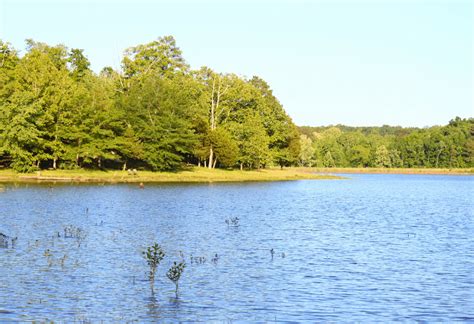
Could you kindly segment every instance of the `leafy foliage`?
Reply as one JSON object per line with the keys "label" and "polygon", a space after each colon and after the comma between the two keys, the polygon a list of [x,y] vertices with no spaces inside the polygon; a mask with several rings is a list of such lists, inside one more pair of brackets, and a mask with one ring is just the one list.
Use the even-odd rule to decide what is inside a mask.
{"label": "leafy foliage", "polygon": [[158,266],[165,256],[165,254],[163,250],[159,244],[155,243],[154,245],[147,247],[146,251],[142,252],[149,266],[150,270],[149,276],[153,286],[153,284],[156,272]]}
{"label": "leafy foliage", "polygon": [[232,167],[242,164],[249,168],[258,168],[284,161],[288,165],[295,162],[299,149],[298,134],[295,127],[264,81],[257,77],[247,80],[232,74],[219,74],[205,67],[197,71],[190,70],[173,36],[163,36],[152,42],[128,48],[124,54],[122,72],[106,66],[98,76],[90,70],[90,63],[82,49],[68,49],[62,45],[53,46],[27,39],[27,52],[21,59],[9,43],[0,42],[0,166],[10,167],[23,173],[45,168],[145,168],[153,170],[176,170],[189,163],[206,164],[211,167]]}
{"label": "leafy foliage", "polygon": [[456,118],[446,126],[421,129],[384,126],[355,128],[341,125],[329,127],[296,127],[266,82],[257,76],[248,79],[232,74],[218,73],[206,67],[193,72],[184,59],[181,50],[172,36],[164,36],[146,44],[140,44],[125,50],[120,72],[106,66],[97,76],[90,68],[90,62],[82,49],[69,49],[63,45],[51,46],[31,39],[26,41],[26,52],[21,58],[11,45],[0,40],[0,167],[9,167],[21,172],[52,168],[144,169],[159,170],[177,170],[189,164],[206,165],[210,168],[216,167],[257,169],[272,166],[302,165],[306,166],[409,167],[472,167],[474,163],[473,120]]}
{"label": "leafy foliage", "polygon": [[175,285],[176,289],[175,290],[177,295],[178,291],[178,284],[182,274],[186,265],[184,261],[177,263],[175,260],[173,264],[166,274],[166,275],[170,281],[171,280]]}
{"label": "leafy foliage", "polygon": [[[421,129],[384,126],[380,127],[348,127],[344,126],[318,127],[301,127],[300,130],[305,136],[301,147],[305,148],[300,155],[300,165],[306,165],[310,162],[312,166],[341,167],[423,167],[446,168],[457,168],[474,167],[474,118],[464,119],[457,117],[444,126],[437,126]],[[309,145],[313,150],[313,155],[308,158]]]}

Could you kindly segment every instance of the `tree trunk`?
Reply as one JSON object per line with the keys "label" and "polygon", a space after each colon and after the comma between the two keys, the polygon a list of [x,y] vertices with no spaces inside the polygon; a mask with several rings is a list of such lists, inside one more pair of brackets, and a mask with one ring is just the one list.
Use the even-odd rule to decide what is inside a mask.
{"label": "tree trunk", "polygon": [[98,167],[101,168],[101,159],[99,156],[98,161]]}
{"label": "tree trunk", "polygon": [[207,168],[207,160],[204,160],[204,168]]}
{"label": "tree trunk", "polygon": [[240,170],[243,171],[243,163],[240,163]]}
{"label": "tree trunk", "polygon": [[[80,156],[79,152],[77,152],[76,157],[76,163],[77,167],[80,167]],[[77,141],[78,151],[80,150],[82,141],[83,140],[79,139]]]}
{"label": "tree trunk", "polygon": [[198,167],[201,167],[201,160],[199,158],[198,163]]}
{"label": "tree trunk", "polygon": [[213,169],[215,169],[217,161],[217,157],[214,161],[213,165]]}
{"label": "tree trunk", "polygon": [[208,167],[210,170],[213,166],[213,154],[214,156],[213,152],[214,154],[213,150],[213,146],[211,144],[210,148],[209,161]]}
{"label": "tree trunk", "polygon": [[126,171],[127,167],[127,161],[125,161],[123,165],[122,171]]}
{"label": "tree trunk", "polygon": [[54,157],[53,160],[53,169],[56,169],[57,167],[57,157]]}

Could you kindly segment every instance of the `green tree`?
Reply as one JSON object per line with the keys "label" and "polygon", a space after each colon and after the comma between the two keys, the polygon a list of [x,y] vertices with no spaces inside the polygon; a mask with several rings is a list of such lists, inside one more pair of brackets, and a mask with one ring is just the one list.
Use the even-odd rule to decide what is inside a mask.
{"label": "green tree", "polygon": [[67,59],[70,65],[71,75],[74,80],[79,81],[84,78],[85,74],[91,73],[90,66],[90,62],[84,54],[82,49],[71,49],[69,53],[68,59]]}
{"label": "green tree", "polygon": [[391,167],[391,161],[389,152],[387,148],[383,145],[382,145],[377,148],[375,155],[375,166],[380,167],[387,168]]}
{"label": "green tree", "polygon": [[299,157],[300,163],[300,165],[305,166],[312,166],[314,151],[314,149],[312,145],[312,140],[307,136],[303,134],[300,137],[300,145],[301,149]]}
{"label": "green tree", "polygon": [[238,151],[239,149],[236,142],[228,131],[223,128],[218,128],[210,132],[209,137],[210,146],[214,147],[215,158],[215,162],[219,161],[219,164],[226,167],[230,167],[234,166],[238,158]]}
{"label": "green tree", "polygon": [[92,75],[86,75],[81,81],[76,84],[76,90],[74,96],[74,109],[70,119],[72,124],[69,128],[69,132],[67,137],[68,149],[68,159],[74,162],[75,166],[92,167],[104,168],[104,161],[115,161],[125,164],[131,153],[135,152],[138,158],[141,151],[138,143],[138,139],[134,136],[133,130],[129,130],[125,121],[124,113],[120,109],[115,103],[113,99],[114,89],[114,85],[105,78]]}
{"label": "green tree", "polygon": [[351,148],[351,150],[350,161],[352,166],[359,167],[366,167],[369,165],[370,161],[370,149],[363,145],[359,144]]}
{"label": "green tree", "polygon": [[335,162],[330,151],[327,151],[325,155],[324,154],[323,163],[324,167],[336,167]]}
{"label": "green tree", "polygon": [[160,76],[168,75],[172,75],[178,72],[187,72],[189,68],[182,56],[182,52],[177,45],[173,36],[163,36],[165,37],[160,37],[155,41],[146,44],[142,44],[128,48],[125,52],[125,56],[122,62],[125,76],[129,78],[141,74],[152,74]]}
{"label": "green tree", "polygon": [[273,162],[282,167],[285,166],[296,165],[299,161],[301,149],[300,135],[296,127],[291,119],[287,114],[278,100],[273,94],[273,92],[267,82],[255,75],[248,83],[258,91],[253,95],[258,110],[263,118],[263,124],[269,137],[269,149],[271,150]]}
{"label": "green tree", "polygon": [[231,127],[231,131],[238,144],[239,150],[239,156],[238,161],[242,170],[243,167],[258,169],[265,166],[266,164],[270,162],[271,154],[268,146],[269,142],[269,138],[262,124],[261,117],[256,113],[249,112],[242,123],[232,123]]}
{"label": "green tree", "polygon": [[3,105],[3,115],[5,119],[10,121],[5,127],[3,132],[4,142],[3,148],[12,158],[12,167],[20,171],[29,171],[39,167],[42,161],[52,160],[54,168],[57,160],[65,150],[61,142],[61,125],[64,121],[64,117],[69,109],[73,86],[70,81],[66,67],[66,52],[64,46],[50,47],[44,44],[27,41],[29,52],[15,65],[13,86],[14,90],[6,104]]}
{"label": "green tree", "polygon": [[399,151],[395,149],[391,149],[390,151],[389,149],[389,154],[390,158],[391,166],[396,168],[401,167],[403,166],[403,162],[400,156],[400,152]]}
{"label": "green tree", "polygon": [[[242,89],[240,96],[245,96],[245,89],[242,88],[242,83],[240,79],[234,75],[224,75],[216,73],[206,67],[203,67],[195,74],[202,87],[208,109],[207,129],[206,133],[211,134],[227,122],[231,109],[230,104],[235,97],[235,89]],[[209,153],[208,156],[208,168],[214,168],[216,164],[215,157],[215,148],[212,141],[209,141],[207,148]],[[228,95],[229,90],[234,93],[234,97]]]}
{"label": "green tree", "polygon": [[169,170],[178,168],[187,154],[192,154],[194,146],[197,140],[191,122],[187,117],[188,101],[184,99],[176,90],[173,79],[159,78],[151,76],[144,76],[135,80],[131,87],[121,101],[121,105],[127,124],[131,126],[143,146],[143,159],[152,170]]}
{"label": "green tree", "polygon": [[15,90],[14,83],[15,85],[15,68],[19,61],[18,54],[16,50],[11,45],[0,40],[0,165],[10,160],[7,151],[9,144],[6,139],[4,131],[9,123],[11,122],[9,118],[12,116],[10,113],[11,106],[9,104],[10,99]]}

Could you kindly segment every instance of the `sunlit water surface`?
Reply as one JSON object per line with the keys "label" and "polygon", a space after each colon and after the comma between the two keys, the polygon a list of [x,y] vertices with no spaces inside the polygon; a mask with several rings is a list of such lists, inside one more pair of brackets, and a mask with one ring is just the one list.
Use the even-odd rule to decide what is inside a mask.
{"label": "sunlit water surface", "polygon": [[[250,321],[387,321],[413,320],[420,321],[474,321],[474,178],[466,176],[374,175],[350,175],[351,180],[303,181],[263,183],[180,185],[148,185],[143,190],[133,185],[69,185],[49,186],[7,184],[0,196],[0,232],[19,239],[14,248],[0,248],[0,320],[111,321],[213,321],[243,320]],[[153,295],[147,277],[147,265],[141,254],[145,247],[157,241],[168,254],[159,267]],[[173,283],[164,276],[172,262],[181,260],[180,251],[184,254],[187,266],[180,282],[179,295],[176,299]],[[81,241],[63,237],[64,226],[78,226],[88,235]],[[227,226],[225,219],[239,217],[239,226]],[[191,262],[190,256],[207,258],[203,263]],[[52,256],[48,259],[44,254],[48,248]],[[210,261],[216,253],[219,257],[217,262]],[[62,266],[59,258],[67,256]],[[273,259],[269,249],[275,249]]]}

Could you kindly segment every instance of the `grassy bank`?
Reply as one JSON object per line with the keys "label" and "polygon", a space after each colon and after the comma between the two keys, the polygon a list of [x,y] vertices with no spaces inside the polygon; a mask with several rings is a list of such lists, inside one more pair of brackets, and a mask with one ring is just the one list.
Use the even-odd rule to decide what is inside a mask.
{"label": "grassy bank", "polygon": [[429,174],[436,175],[434,174],[445,175],[474,175],[474,168],[452,169],[430,168],[300,168],[301,171],[306,170],[306,172],[315,172],[324,174],[331,173],[362,173],[385,174]]}
{"label": "grassy bank", "polygon": [[125,183],[182,182],[235,182],[258,181],[278,181],[312,179],[316,180],[327,179],[341,179],[341,177],[329,175],[312,174],[303,169],[288,168],[283,170],[277,169],[271,169],[248,171],[232,170],[228,170],[200,168],[195,167],[185,171],[175,172],[160,172],[138,171],[136,175],[130,175],[125,171],[112,170],[106,171],[84,170],[46,170],[29,174],[23,174],[17,173],[12,170],[0,170],[0,182],[88,182],[111,183]]}

